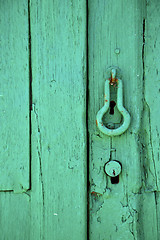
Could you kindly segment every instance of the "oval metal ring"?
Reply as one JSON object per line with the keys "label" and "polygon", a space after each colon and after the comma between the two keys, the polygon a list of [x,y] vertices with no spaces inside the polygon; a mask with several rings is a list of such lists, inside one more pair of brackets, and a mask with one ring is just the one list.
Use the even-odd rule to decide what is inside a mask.
{"label": "oval metal ring", "polygon": [[108,111],[110,103],[110,80],[107,79],[105,82],[105,102],[103,107],[98,111],[96,119],[97,125],[100,131],[106,135],[111,136],[117,136],[123,134],[128,128],[130,124],[130,119],[131,119],[130,115],[123,105],[123,87],[122,80],[120,79],[116,79],[118,80],[117,99],[117,107],[119,111],[122,115],[123,117],[123,121],[122,125],[118,128],[114,129],[110,129],[105,126],[104,127],[103,120],[102,120],[105,113]]}

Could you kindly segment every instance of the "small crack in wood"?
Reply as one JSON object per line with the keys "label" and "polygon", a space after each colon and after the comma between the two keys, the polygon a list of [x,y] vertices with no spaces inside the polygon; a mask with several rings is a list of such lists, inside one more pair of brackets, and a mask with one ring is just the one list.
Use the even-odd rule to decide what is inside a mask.
{"label": "small crack in wood", "polygon": [[38,140],[38,144],[37,149],[39,161],[40,173],[40,177],[42,189],[43,206],[43,210],[44,208],[44,204],[45,206],[44,199],[44,184],[43,179],[42,164],[42,148],[41,133],[39,121],[38,113],[35,107],[35,104],[31,104],[33,105],[33,110],[35,114],[37,123]]}

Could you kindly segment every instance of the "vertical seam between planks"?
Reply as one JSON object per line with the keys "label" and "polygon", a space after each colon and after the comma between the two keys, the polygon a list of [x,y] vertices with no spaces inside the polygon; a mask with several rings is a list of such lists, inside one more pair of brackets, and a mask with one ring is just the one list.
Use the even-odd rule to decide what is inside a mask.
{"label": "vertical seam between planks", "polygon": [[89,134],[88,117],[88,108],[89,100],[88,102],[89,90],[89,64],[88,41],[88,0],[86,0],[86,123],[87,141],[87,240],[89,240],[89,234],[90,224],[90,220],[89,222],[90,217],[89,208],[90,210],[89,199],[90,185],[89,178],[89,159],[90,161],[89,155],[90,151],[89,150]]}
{"label": "vertical seam between planks", "polygon": [[32,151],[32,144],[31,146],[32,140],[32,123],[31,119],[32,103],[32,66],[31,49],[31,28],[30,11],[30,0],[28,0],[28,42],[29,56],[29,60],[28,58],[29,64],[29,189],[27,190],[31,190],[31,183],[32,185],[31,176],[31,167]]}
{"label": "vertical seam between planks", "polygon": [[[146,20],[147,19],[143,18],[143,37],[142,52],[142,61],[143,75],[142,77],[143,81],[143,88],[144,90],[145,85],[144,87],[145,75],[145,62],[144,58],[145,44],[145,24]],[[143,90],[143,95],[144,95],[144,91]]]}

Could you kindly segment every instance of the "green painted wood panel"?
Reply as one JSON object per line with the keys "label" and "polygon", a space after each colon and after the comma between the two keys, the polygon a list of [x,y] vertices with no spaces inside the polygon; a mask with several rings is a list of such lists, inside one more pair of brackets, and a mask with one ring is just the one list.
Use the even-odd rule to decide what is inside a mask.
{"label": "green painted wood panel", "polygon": [[25,193],[21,194],[16,194],[12,192],[1,192],[0,195],[0,226],[1,224],[0,233],[0,238],[3,240],[19,240],[23,239],[28,240],[32,240],[30,237],[31,221],[30,216],[30,199],[29,195]]}
{"label": "green painted wood panel", "polygon": [[159,2],[156,0],[152,1],[147,1],[146,10],[146,14],[145,23],[146,27],[145,32],[145,44],[144,51],[145,49],[144,68],[145,73],[144,92],[144,114],[143,118],[145,122],[144,121],[143,128],[143,135],[146,136],[142,141],[142,143],[145,147],[143,149],[144,159],[144,163],[146,167],[145,170],[145,183],[147,191],[155,191],[160,190],[160,160],[159,156],[160,152],[160,128],[159,121],[160,111],[159,107],[160,97],[160,76],[159,78],[160,70],[159,62],[160,44],[160,34],[159,29],[160,31],[159,18]]}
{"label": "green painted wood panel", "polygon": [[144,62],[144,105],[142,127],[142,137],[141,141],[142,147],[142,153],[144,164],[144,170],[145,194],[143,202],[143,217],[144,235],[144,239],[148,240],[151,239],[155,239],[160,240],[160,177],[160,161],[159,157],[160,151],[160,136],[159,138],[160,130],[159,123],[160,109],[159,111],[160,93],[159,89],[160,81],[159,73],[160,71],[159,61],[160,43],[160,39],[159,8],[159,1],[155,0],[153,1],[146,1],[145,27]]}
{"label": "green painted wood panel", "polygon": [[[90,154],[90,240],[127,239],[159,239],[159,216],[158,212],[159,208],[159,192],[153,192],[159,190],[159,130],[157,114],[159,114],[158,106],[159,98],[158,57],[159,47],[159,24],[157,20],[158,14],[157,1],[136,1],[132,2],[123,0],[121,1],[89,1],[89,100],[89,114]],[[103,135],[97,128],[95,123],[97,111],[104,105],[104,83],[107,77],[107,68],[111,66],[118,66],[122,71],[122,79],[124,86],[124,105],[131,115],[131,124],[127,132],[120,136],[111,138]],[[122,163],[122,172],[118,184],[112,184],[109,177],[106,176],[103,169],[104,165],[109,159],[118,160]],[[116,149],[115,154],[111,154],[111,149]]]}
{"label": "green painted wood panel", "polygon": [[25,191],[29,188],[29,70],[28,63],[29,59],[28,46],[28,4],[26,0],[16,1],[2,0],[0,3],[0,17],[1,21],[0,26],[1,26],[0,43],[1,58],[0,85],[0,134],[1,138],[0,143],[0,167],[1,171],[0,178],[0,190],[12,190],[20,192]]}
{"label": "green painted wood panel", "polygon": [[86,239],[87,219],[87,206],[86,157],[86,1],[57,1],[46,0],[48,1],[31,1],[31,34],[32,66],[32,87],[33,93],[32,97],[33,101],[32,106],[32,177],[31,208],[31,239],[63,239],[67,240],[74,239]]}
{"label": "green painted wood panel", "polygon": [[[86,31],[86,1],[74,1],[68,0],[59,5],[59,0],[30,1],[29,10],[27,1],[16,2],[6,0],[0,3],[2,26],[8,26],[3,31],[1,53],[2,51],[2,78],[0,92],[2,126],[1,130],[3,138],[2,147],[5,151],[1,155],[7,160],[2,162],[5,176],[0,179],[6,180],[6,185],[0,185],[2,190],[14,190],[14,192],[0,192],[0,235],[2,239],[24,239],[28,240],[51,239],[87,239],[87,152],[86,129]],[[89,240],[129,239],[146,240],[154,239],[160,240],[159,152],[159,126],[158,122],[159,108],[159,23],[157,19],[159,15],[158,0],[150,1],[138,1],[130,2],[126,0],[114,1],[94,1],[88,1],[88,37],[89,97],[88,116],[90,160],[89,165],[90,191],[89,190],[90,205]],[[100,133],[96,126],[96,114],[103,105],[104,98],[103,94],[107,68],[113,64],[121,68],[124,87],[124,105],[131,115],[131,124],[127,132],[119,137],[110,138]],[[31,138],[32,142],[31,163],[31,190],[25,192],[25,183],[29,185],[29,54],[28,46],[29,32],[31,33],[32,103],[31,123],[32,127]],[[111,184],[110,179],[104,172],[104,165],[110,158],[119,160],[122,164],[122,173],[118,184]],[[23,174],[19,168],[22,162],[25,167]],[[116,152],[111,155],[111,148],[115,148]],[[27,30],[31,24],[31,32]],[[114,50],[118,48],[120,52]]]}

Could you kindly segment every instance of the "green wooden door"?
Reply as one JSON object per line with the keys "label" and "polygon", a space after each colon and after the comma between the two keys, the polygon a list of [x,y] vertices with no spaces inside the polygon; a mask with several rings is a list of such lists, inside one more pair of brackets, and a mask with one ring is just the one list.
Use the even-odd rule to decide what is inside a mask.
{"label": "green wooden door", "polygon": [[[159,50],[160,40],[159,9],[158,0],[144,0],[140,1],[114,0],[87,0],[66,1],[50,0],[41,1],[31,0],[2,0],[0,4],[1,44],[0,119],[1,127],[0,164],[1,168],[0,187],[0,240],[52,240],[72,239],[83,240],[105,240],[134,239],[141,240],[160,239],[160,208],[160,198],[159,193],[160,177],[159,154],[160,149],[159,104],[160,95],[159,78]],[[122,70],[120,76],[123,82],[123,92],[124,106],[131,115],[131,122],[127,131],[120,136],[110,137],[102,133],[96,126],[96,114],[104,106],[104,86],[105,80],[111,77],[108,68],[114,65]],[[122,171],[116,182],[104,173],[104,164],[110,160],[118,160],[122,165]],[[105,125],[110,124],[121,125],[122,117],[115,105],[112,112],[108,111],[103,119]],[[111,88],[111,100],[116,103],[116,94],[118,90],[118,83]]]}
{"label": "green wooden door", "polygon": [[[159,134],[160,130],[159,123],[159,103],[160,99],[159,92],[159,52],[160,36],[159,31],[160,27],[158,18],[159,6],[158,1],[124,1],[98,1],[89,1],[89,14],[88,18],[89,24],[88,35],[89,61],[89,124],[89,142],[90,146],[89,177],[91,186],[90,193],[90,240],[129,239],[160,239],[159,191],[160,177],[159,152]],[[106,136],[97,129],[95,122],[97,112],[104,104],[104,84],[107,74],[107,68],[110,66],[118,66],[122,71],[121,77],[123,82],[124,98],[124,105],[131,115],[131,123],[129,128],[125,133],[120,136],[110,137]],[[112,184],[110,177],[105,175],[103,167],[106,162],[115,159],[121,162],[122,166],[122,174],[119,176],[119,184]],[[116,117],[113,122],[117,120]]]}

